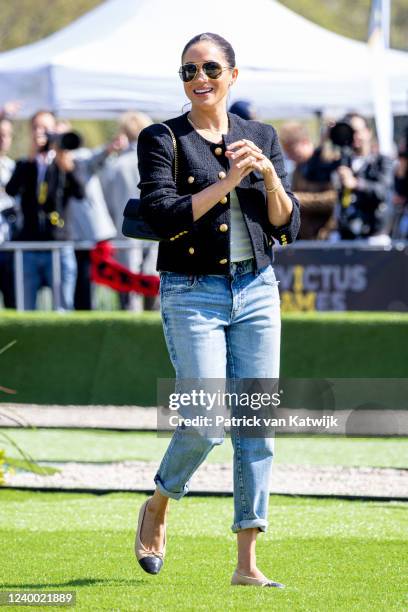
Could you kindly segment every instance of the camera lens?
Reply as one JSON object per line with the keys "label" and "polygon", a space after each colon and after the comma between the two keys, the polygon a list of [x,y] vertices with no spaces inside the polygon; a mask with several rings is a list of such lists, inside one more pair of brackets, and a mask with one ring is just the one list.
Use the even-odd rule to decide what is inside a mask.
{"label": "camera lens", "polygon": [[340,147],[351,147],[353,143],[354,131],[352,127],[348,123],[344,122],[338,122],[329,130],[329,136],[333,144]]}
{"label": "camera lens", "polygon": [[67,132],[62,134],[61,133],[58,144],[58,147],[63,150],[74,150],[79,148],[82,144],[82,139],[80,135],[76,132]]}

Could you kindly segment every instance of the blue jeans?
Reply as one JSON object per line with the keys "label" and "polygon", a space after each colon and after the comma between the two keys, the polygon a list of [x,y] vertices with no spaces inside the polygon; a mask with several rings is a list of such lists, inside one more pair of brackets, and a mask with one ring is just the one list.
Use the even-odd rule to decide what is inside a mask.
{"label": "blue jeans", "polygon": [[[209,275],[193,275],[171,272],[160,272],[161,310],[165,337],[170,357],[176,373],[176,380],[189,379],[205,379],[278,378],[280,359],[280,301],[278,287],[273,268],[269,265],[257,273],[253,269],[253,259],[232,264],[231,276]],[[234,513],[233,532],[249,528],[256,528],[266,531],[269,494],[269,485],[273,459],[274,439],[270,437],[244,437],[231,428],[231,437],[234,450],[233,470],[234,490]],[[193,435],[180,425],[175,431],[155,477],[155,483],[162,494],[178,500],[188,492],[190,478],[214,446],[223,442],[224,435]]]}
{"label": "blue jeans", "polygon": [[[24,310],[36,310],[36,303],[37,293],[40,288],[44,286],[52,287],[53,274],[52,271],[52,255],[50,251],[25,251],[23,255],[24,283]],[[65,246],[60,251],[60,278],[61,282],[59,295],[60,305],[60,310],[72,310],[73,306],[75,286],[77,274],[77,267],[75,255],[73,247],[69,246]]]}

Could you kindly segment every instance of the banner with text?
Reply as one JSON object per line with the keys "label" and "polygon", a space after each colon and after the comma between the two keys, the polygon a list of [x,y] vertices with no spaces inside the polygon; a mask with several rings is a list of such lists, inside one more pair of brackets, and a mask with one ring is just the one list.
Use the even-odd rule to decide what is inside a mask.
{"label": "banner with text", "polygon": [[387,250],[364,250],[348,247],[328,249],[310,248],[282,249],[275,254],[274,267],[279,286],[283,311],[398,311],[403,312],[408,311],[408,248]]}

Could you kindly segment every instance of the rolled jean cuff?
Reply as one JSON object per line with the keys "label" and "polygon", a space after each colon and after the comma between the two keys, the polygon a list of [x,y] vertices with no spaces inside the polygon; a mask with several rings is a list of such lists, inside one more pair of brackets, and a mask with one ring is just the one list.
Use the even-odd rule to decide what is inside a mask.
{"label": "rolled jean cuff", "polygon": [[187,485],[185,485],[183,491],[179,492],[173,492],[166,489],[163,485],[158,474],[156,474],[154,478],[154,482],[155,482],[157,488],[161,494],[172,499],[178,500],[180,499],[187,494],[189,490]]}
{"label": "rolled jean cuff", "polygon": [[238,532],[245,529],[254,528],[259,528],[260,531],[264,532],[267,530],[268,524],[266,520],[260,519],[252,519],[248,520],[244,520],[233,524],[231,528],[234,534]]}

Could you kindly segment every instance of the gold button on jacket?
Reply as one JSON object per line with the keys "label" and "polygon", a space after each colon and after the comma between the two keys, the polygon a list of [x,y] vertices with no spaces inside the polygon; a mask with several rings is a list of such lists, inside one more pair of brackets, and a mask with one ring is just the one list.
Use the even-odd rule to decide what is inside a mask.
{"label": "gold button on jacket", "polygon": [[195,183],[194,182],[195,179],[194,176],[189,176],[187,180],[189,184]]}
{"label": "gold button on jacket", "polygon": [[228,231],[228,225],[224,223],[219,226],[219,230],[222,232],[224,232]]}
{"label": "gold button on jacket", "polygon": [[194,247],[190,247],[188,250],[189,254],[192,254],[190,255],[194,254],[195,250]]}
{"label": "gold button on jacket", "polygon": [[220,201],[221,204],[226,204],[228,201],[228,199],[225,195]]}
{"label": "gold button on jacket", "polygon": [[224,258],[225,259],[222,259],[218,262],[221,264],[225,264],[229,261],[228,260]]}
{"label": "gold button on jacket", "polygon": [[214,151],[215,155],[220,156],[222,153],[222,148],[220,147],[216,147]]}
{"label": "gold button on jacket", "polygon": [[225,179],[226,177],[226,173],[224,171],[220,171],[218,174],[218,177],[221,179]]}

